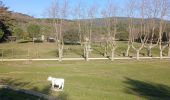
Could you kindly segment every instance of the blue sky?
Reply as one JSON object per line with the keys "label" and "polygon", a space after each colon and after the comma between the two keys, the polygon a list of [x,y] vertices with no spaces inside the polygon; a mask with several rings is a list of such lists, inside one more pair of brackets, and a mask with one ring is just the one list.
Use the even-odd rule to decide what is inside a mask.
{"label": "blue sky", "polygon": [[[30,15],[36,17],[41,18],[39,17],[43,17],[45,10],[46,9],[49,7],[53,0],[2,0],[3,2],[11,11],[18,12]],[[86,3],[85,4],[85,5],[89,5],[93,4],[94,1],[101,9],[105,4],[106,4],[107,0],[81,0]],[[117,6],[121,7],[121,9],[124,5],[126,1],[127,0],[113,0]],[[73,8],[76,4],[79,1],[77,0],[68,0],[69,2],[70,8]]]}

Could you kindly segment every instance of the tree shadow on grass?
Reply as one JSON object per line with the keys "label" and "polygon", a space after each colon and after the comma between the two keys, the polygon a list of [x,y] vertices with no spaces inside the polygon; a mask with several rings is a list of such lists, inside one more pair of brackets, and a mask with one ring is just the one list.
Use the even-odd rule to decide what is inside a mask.
{"label": "tree shadow on grass", "polygon": [[0,84],[2,85],[6,85],[18,87],[24,87],[32,84],[29,82],[22,82],[21,83],[22,79],[18,79],[8,78],[3,78],[5,79],[0,79]]}
{"label": "tree shadow on grass", "polygon": [[0,88],[0,100],[43,100],[45,99],[41,99],[38,97],[23,93],[18,93],[20,92],[9,89],[5,88]]}
{"label": "tree shadow on grass", "polygon": [[104,56],[104,52],[101,51],[96,48],[93,48],[93,49],[96,53],[97,54],[102,55],[100,56]]}
{"label": "tree shadow on grass", "polygon": [[150,100],[170,100],[170,87],[162,84],[158,84],[149,82],[145,82],[141,81],[128,78],[125,79],[127,80],[123,82],[125,83],[129,86],[127,86],[125,91],[126,93],[136,95],[143,98]]}
{"label": "tree shadow on grass", "polygon": [[84,57],[83,52],[82,53],[83,49],[79,50],[78,50],[75,48],[71,48],[70,51],[71,52],[81,57]]}
{"label": "tree shadow on grass", "polygon": [[[43,88],[40,89],[39,87],[33,85],[36,83],[27,82],[23,82],[22,79],[21,79],[5,78],[4,79],[0,79],[0,85],[5,85],[9,86],[22,88],[28,86],[30,87],[33,86],[30,90],[34,91],[48,95],[51,95],[51,87],[50,83],[49,85],[44,85]],[[37,100],[38,97],[30,95],[24,94],[25,93],[20,93],[17,91],[15,91],[11,89],[1,88],[0,86],[0,100],[22,100],[23,98],[27,98],[27,100]],[[64,92],[62,92],[56,97],[54,98],[57,98],[53,100],[68,100],[68,94]],[[39,100],[44,100],[43,98]],[[15,94],[16,96],[16,97],[14,96]],[[11,98],[13,99],[8,99]]]}

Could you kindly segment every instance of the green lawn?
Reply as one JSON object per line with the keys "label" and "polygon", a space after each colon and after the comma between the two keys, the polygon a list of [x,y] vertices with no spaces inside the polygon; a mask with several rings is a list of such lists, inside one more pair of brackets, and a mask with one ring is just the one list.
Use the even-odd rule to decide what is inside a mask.
{"label": "green lawn", "polygon": [[[133,60],[117,60],[113,62],[106,60],[99,60],[97,61],[91,61],[87,62],[83,61],[70,61],[58,62],[53,61],[45,62],[46,61],[40,62],[30,62],[30,64],[26,64],[26,62],[5,62],[4,64],[0,63],[0,84],[6,84],[24,89],[35,90],[47,94],[62,98],[62,100],[165,100],[170,98],[170,60],[143,60],[139,61]],[[47,80],[47,76],[60,77],[65,79],[65,87],[63,92],[52,92],[50,89],[50,84]]]}
{"label": "green lawn", "polygon": [[[35,43],[35,44],[30,42],[28,43],[19,43],[15,42],[13,43],[1,43],[0,46],[0,58],[1,56],[1,50],[5,51],[4,52],[4,56],[2,57],[6,58],[57,58],[58,56],[57,44],[55,43],[46,43],[48,42],[42,43]],[[66,58],[72,58],[83,57],[83,46],[77,45],[65,45],[64,47],[64,51],[63,56]],[[105,57],[103,56],[104,52],[104,42],[100,47],[100,43],[96,44],[93,43],[92,46],[92,51],[89,56],[90,57]],[[117,41],[117,48],[115,54],[116,57],[122,57],[123,55],[124,52],[125,54],[127,47],[127,42],[125,41]],[[152,55],[155,56],[159,56],[159,51],[158,47],[157,47],[152,50]],[[143,48],[140,53],[140,56],[143,57],[144,55],[147,56],[146,48]],[[131,48],[129,53],[131,57],[136,55],[136,52]],[[167,47],[163,53],[164,56],[167,56]],[[139,47],[141,45],[138,43],[136,43],[135,47]],[[109,55],[111,55],[111,52],[109,52]],[[28,50],[29,52],[29,57],[28,56]]]}

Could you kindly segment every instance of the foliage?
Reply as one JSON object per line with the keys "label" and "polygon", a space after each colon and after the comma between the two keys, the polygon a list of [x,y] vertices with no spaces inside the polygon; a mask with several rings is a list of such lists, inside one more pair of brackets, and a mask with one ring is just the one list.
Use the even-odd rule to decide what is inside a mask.
{"label": "foliage", "polygon": [[[13,21],[13,19],[11,17],[11,13],[12,12],[8,11],[8,7],[5,7],[2,1],[0,1],[0,28],[3,32],[4,34],[2,38],[1,36],[0,42],[7,40],[7,37],[11,35],[11,31],[13,27],[13,23],[12,25]],[[2,36],[2,33],[1,34]]]}
{"label": "foliage", "polygon": [[116,38],[120,40],[120,41],[124,41],[128,40],[128,32],[120,32],[120,33],[116,35]]}
{"label": "foliage", "polygon": [[38,25],[32,24],[28,26],[27,29],[28,34],[29,32],[29,37],[32,38],[41,36],[40,35],[40,26]]}
{"label": "foliage", "polygon": [[117,26],[118,30],[117,28],[118,34],[116,34],[116,38],[120,40],[121,41],[123,41],[128,40],[128,36],[129,32],[128,34],[126,27],[127,27],[127,25],[123,23],[119,23]]}
{"label": "foliage", "polygon": [[53,29],[54,28],[49,25],[42,25],[41,28],[41,33],[46,36],[49,37],[53,35],[52,33],[54,32],[52,31]]}
{"label": "foliage", "polygon": [[79,41],[79,37],[78,30],[72,29],[69,30],[64,33],[64,42],[66,42],[77,43]]}
{"label": "foliage", "polygon": [[4,32],[0,27],[0,40],[3,36],[4,34]]}
{"label": "foliage", "polygon": [[17,27],[15,28],[14,28],[13,32],[14,34],[12,35],[18,36],[16,37],[20,39],[24,37],[24,32],[21,28]]}
{"label": "foliage", "polygon": [[2,31],[1,34],[0,42],[6,41],[8,38],[8,36],[11,36],[11,33],[6,25],[1,21],[0,22],[0,30]]}

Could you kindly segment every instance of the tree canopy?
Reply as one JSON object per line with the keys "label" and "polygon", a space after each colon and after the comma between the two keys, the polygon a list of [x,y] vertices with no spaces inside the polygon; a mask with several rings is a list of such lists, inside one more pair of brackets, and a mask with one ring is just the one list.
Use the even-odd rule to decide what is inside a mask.
{"label": "tree canopy", "polygon": [[12,35],[11,32],[13,26],[12,23],[13,20],[10,15],[11,15],[11,13],[8,9],[8,7],[5,7],[5,6],[1,0],[0,3],[0,29],[2,32],[1,33],[0,42],[7,40],[8,36],[11,36]]}
{"label": "tree canopy", "polygon": [[35,24],[32,24],[28,26],[27,29],[28,34],[29,32],[29,37],[32,38],[41,36],[40,35],[40,26],[39,26]]}

